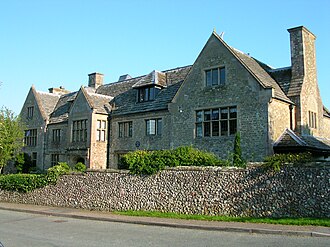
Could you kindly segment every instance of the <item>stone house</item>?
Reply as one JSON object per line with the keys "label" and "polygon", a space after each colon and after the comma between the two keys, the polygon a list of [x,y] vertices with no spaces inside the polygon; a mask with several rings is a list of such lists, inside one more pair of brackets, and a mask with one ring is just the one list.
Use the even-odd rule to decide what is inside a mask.
{"label": "stone house", "polygon": [[314,35],[303,26],[289,29],[291,50],[291,67],[273,68],[242,52],[228,45],[216,32],[212,33],[193,65],[161,71],[154,70],[148,74],[133,78],[129,75],[120,76],[117,82],[103,84],[103,74],[97,73],[89,74],[88,86],[82,87],[77,92],[69,92],[63,88],[50,88],[48,93],[37,91],[32,85],[20,114],[27,124],[24,152],[30,155],[34,163],[44,170],[62,160],[72,165],[78,162],[83,162],[91,169],[121,168],[120,157],[127,152],[139,149],[146,150],[169,149],[184,145],[189,145],[212,152],[225,159],[232,152],[235,133],[240,131],[243,156],[249,160],[258,161],[275,152],[291,152],[310,151],[318,157],[327,158],[330,153],[330,112],[322,103],[317,82]]}

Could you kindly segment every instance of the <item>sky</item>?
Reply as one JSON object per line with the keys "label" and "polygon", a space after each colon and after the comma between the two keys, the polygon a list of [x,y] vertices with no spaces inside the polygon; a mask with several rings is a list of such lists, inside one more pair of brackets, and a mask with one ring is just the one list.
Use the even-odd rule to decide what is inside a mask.
{"label": "sky", "polygon": [[226,43],[275,68],[290,66],[290,46],[288,28],[304,26],[316,35],[316,52],[319,88],[324,105],[330,109],[330,61],[330,0],[248,0],[214,0],[169,0],[165,1],[137,0],[26,0],[0,0],[0,107],[4,106],[19,114],[29,90],[33,84],[37,90],[47,92],[48,88],[62,86],[71,91],[78,91],[81,85],[88,85],[88,74],[95,72],[103,73],[105,84],[117,81],[120,75],[129,74],[133,77],[147,74],[154,70],[160,71],[193,64],[214,29],[219,34],[223,32],[223,37]]}

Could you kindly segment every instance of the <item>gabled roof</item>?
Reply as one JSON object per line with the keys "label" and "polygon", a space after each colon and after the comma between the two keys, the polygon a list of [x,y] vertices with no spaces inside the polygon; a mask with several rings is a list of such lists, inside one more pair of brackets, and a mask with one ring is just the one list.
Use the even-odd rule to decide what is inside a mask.
{"label": "gabled roof", "polygon": [[72,104],[76,97],[78,92],[74,92],[63,95],[61,95],[60,98],[57,103],[55,108],[50,116],[50,118],[49,122],[52,123],[59,123],[64,122],[68,120],[68,115]]}
{"label": "gabled roof", "polygon": [[280,137],[274,144],[274,150],[287,152],[290,151],[309,151],[319,153],[325,153],[330,154],[330,139],[307,135],[300,136],[293,132],[292,130],[286,129],[282,135]]}
{"label": "gabled roof", "polygon": [[113,97],[105,95],[95,93],[95,91],[90,88],[82,88],[82,90],[91,108],[95,110],[97,112],[95,113],[105,114],[109,114],[111,110],[110,102],[113,98]]}
{"label": "gabled roof", "polygon": [[48,93],[43,92],[35,90],[34,86],[32,86],[31,89],[33,93],[35,98],[41,114],[44,120],[48,120],[58,101],[60,97],[59,95],[55,95]]}
{"label": "gabled roof", "polygon": [[273,88],[274,90],[274,97],[278,99],[282,100],[286,102],[292,103],[292,102],[285,94],[281,88],[278,84],[266,71],[264,67],[265,66],[261,66],[260,62],[246,54],[238,50],[227,45],[225,41],[215,32],[211,34],[214,35],[236,58],[249,72],[260,84],[263,88]]}

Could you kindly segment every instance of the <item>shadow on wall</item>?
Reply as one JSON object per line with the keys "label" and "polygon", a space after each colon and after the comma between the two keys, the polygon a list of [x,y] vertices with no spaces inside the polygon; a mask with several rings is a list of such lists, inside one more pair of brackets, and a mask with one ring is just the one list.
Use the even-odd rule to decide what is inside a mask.
{"label": "shadow on wall", "polygon": [[[243,170],[244,174],[234,183],[236,187],[233,193],[224,193],[228,195],[225,199],[230,205],[231,211],[229,214],[234,215],[264,217],[321,217],[325,215],[330,215],[329,206],[327,200],[327,190],[328,186],[314,186],[319,183],[330,184],[324,177],[324,170],[320,168],[314,168],[290,167],[282,169],[280,172],[270,171],[265,171],[265,168],[258,168]],[[299,169],[306,169],[306,172],[299,172]],[[323,191],[318,190],[323,187]],[[322,177],[325,179],[323,182]]]}

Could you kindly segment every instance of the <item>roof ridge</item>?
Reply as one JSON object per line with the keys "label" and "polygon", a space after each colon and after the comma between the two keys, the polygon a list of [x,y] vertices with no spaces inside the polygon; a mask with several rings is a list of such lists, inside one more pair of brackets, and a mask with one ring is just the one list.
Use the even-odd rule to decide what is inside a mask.
{"label": "roof ridge", "polygon": [[152,72],[142,75],[134,77],[131,78],[126,80],[120,81],[118,81],[107,83],[101,86],[104,86],[102,87],[106,86],[113,85],[121,83],[125,83],[133,80],[140,79],[146,76],[147,76],[154,71],[156,72],[163,73],[168,73],[173,71],[187,68],[193,66],[191,65],[185,65],[187,66],[183,66],[170,69],[164,70],[153,70]]}

